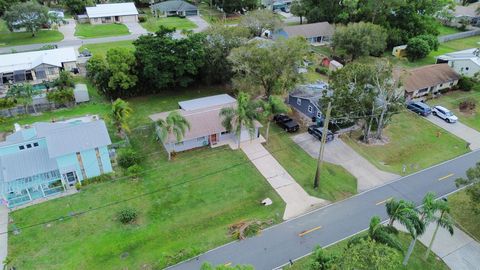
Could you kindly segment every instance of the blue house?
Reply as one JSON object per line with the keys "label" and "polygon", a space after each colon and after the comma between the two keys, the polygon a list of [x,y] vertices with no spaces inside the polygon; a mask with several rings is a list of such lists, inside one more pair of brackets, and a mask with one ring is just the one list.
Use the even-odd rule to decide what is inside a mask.
{"label": "blue house", "polygon": [[15,132],[7,137],[5,141],[0,143],[0,179],[1,195],[4,203],[8,203],[8,207],[15,207],[37,199],[61,193],[73,187],[76,183],[80,183],[85,179],[112,172],[112,167],[108,147],[111,143],[105,123],[96,116],[89,116],[62,122],[39,122],[23,127],[15,123]]}
{"label": "blue house", "polygon": [[322,116],[321,109],[319,104],[319,100],[324,96],[324,92],[328,90],[328,84],[320,81],[312,84],[298,86],[295,90],[290,93],[288,97],[288,104],[308,118],[316,117],[318,119],[324,118]]}
{"label": "blue house", "polygon": [[273,33],[273,38],[277,39],[281,37],[286,38],[291,38],[300,36],[306,39],[309,43],[314,44],[322,44],[329,43],[333,37],[334,31],[334,27],[327,22],[317,22],[319,23],[304,24],[292,26],[286,26],[278,30]]}

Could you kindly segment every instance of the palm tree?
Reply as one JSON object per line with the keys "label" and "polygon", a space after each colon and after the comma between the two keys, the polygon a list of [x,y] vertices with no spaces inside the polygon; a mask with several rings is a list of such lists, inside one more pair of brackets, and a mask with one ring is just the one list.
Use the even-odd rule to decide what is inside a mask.
{"label": "palm tree", "polygon": [[6,96],[9,97],[13,98],[18,101],[24,105],[25,113],[29,114],[28,113],[28,106],[31,105],[33,109],[35,114],[37,113],[35,105],[33,103],[33,98],[36,94],[33,88],[33,86],[27,83],[18,83],[20,84],[16,84],[12,85],[8,91]]}
{"label": "palm tree", "polygon": [[271,95],[266,101],[261,102],[262,113],[262,117],[266,119],[267,120],[266,139],[266,143],[268,143],[270,125],[272,121],[275,114],[286,113],[290,110],[289,109],[280,97]]}
{"label": "palm tree", "polygon": [[133,111],[127,102],[119,98],[113,102],[111,111],[110,116],[112,123],[115,127],[118,135],[123,138],[125,137],[127,131],[129,133],[128,119]]}
{"label": "palm tree", "polygon": [[450,234],[453,235],[454,231],[454,227],[452,218],[449,214],[450,212],[450,208],[446,199],[444,199],[436,201],[436,210],[440,211],[440,216],[436,217],[434,216],[436,224],[436,227],[424,257],[425,261],[428,257],[430,252],[437,233],[440,226],[441,227],[447,229]]}
{"label": "palm tree", "polygon": [[[190,129],[190,123],[177,111],[171,111],[165,119],[159,119],[155,124],[155,131],[158,139],[165,143],[169,135],[174,135],[178,143],[185,135],[186,131]],[[171,151],[167,151],[169,161],[171,158]]]}
{"label": "palm tree", "polygon": [[[430,222],[434,220],[435,216],[435,212],[437,211],[438,207],[438,202],[435,200],[436,194],[432,192],[428,192],[423,199],[421,209],[419,210],[420,220],[426,228]],[[416,232],[416,234],[412,236],[412,240],[410,244],[406,255],[403,262],[403,265],[407,265],[409,259],[414,249],[418,237],[425,232]]]}
{"label": "palm tree", "polygon": [[349,246],[358,243],[362,239],[370,238],[376,242],[381,243],[398,250],[402,253],[402,245],[395,236],[398,235],[398,231],[395,227],[387,225],[387,227],[381,223],[380,217],[374,215],[371,219],[367,235],[361,236],[357,236],[351,239],[348,244]]}
{"label": "palm tree", "polygon": [[237,107],[228,107],[224,108],[220,111],[220,115],[223,119],[221,124],[230,132],[234,132],[237,138],[238,143],[238,147],[240,150],[240,144],[242,129],[246,128],[248,131],[251,137],[253,137],[255,132],[255,122],[259,117],[259,116],[256,104],[250,100],[250,96],[244,92],[240,92],[237,99]]}

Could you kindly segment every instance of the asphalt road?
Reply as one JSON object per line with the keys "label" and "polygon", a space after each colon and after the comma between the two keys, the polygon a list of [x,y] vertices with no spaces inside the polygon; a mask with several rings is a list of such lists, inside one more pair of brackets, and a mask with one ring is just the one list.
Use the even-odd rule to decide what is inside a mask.
{"label": "asphalt road", "polygon": [[[322,208],[300,217],[282,223],[265,230],[259,236],[240,241],[233,242],[210,251],[192,259],[168,268],[178,270],[190,270],[199,269],[202,263],[207,261],[213,264],[251,264],[258,270],[267,270],[274,269],[300,257],[307,255],[318,245],[325,247],[346,238],[367,228],[371,217],[377,215],[386,221],[385,201],[391,197],[410,200],[419,204],[426,193],[433,190],[440,197],[458,190],[453,182],[456,178],[465,176],[465,171],[480,160],[480,151],[475,151],[452,160],[432,167],[409,176],[404,177],[385,185],[359,194],[348,199]],[[307,232],[303,236],[298,235]]]}

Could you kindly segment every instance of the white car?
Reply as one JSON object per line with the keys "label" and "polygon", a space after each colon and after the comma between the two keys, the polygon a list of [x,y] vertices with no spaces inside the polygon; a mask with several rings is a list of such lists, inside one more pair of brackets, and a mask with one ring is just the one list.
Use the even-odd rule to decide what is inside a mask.
{"label": "white car", "polygon": [[444,120],[449,123],[455,123],[458,119],[452,112],[445,108],[441,106],[434,106],[432,109],[432,114]]}

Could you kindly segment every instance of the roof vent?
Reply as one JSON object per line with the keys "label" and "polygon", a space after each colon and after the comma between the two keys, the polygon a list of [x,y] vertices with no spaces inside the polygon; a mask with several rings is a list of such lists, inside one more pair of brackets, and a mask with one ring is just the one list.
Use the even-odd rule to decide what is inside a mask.
{"label": "roof vent", "polygon": [[14,126],[15,132],[19,131],[23,128],[21,128],[20,124],[16,123],[14,123]]}

